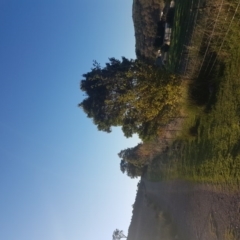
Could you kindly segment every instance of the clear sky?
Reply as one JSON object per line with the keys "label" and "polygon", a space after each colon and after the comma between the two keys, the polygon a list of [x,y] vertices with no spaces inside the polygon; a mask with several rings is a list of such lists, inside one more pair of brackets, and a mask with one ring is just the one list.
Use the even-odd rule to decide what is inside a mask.
{"label": "clear sky", "polygon": [[111,57],[122,57],[135,58],[135,43],[132,19],[132,0],[0,0],[0,169],[0,239],[7,240],[109,240],[114,229],[119,228],[127,232],[132,214],[132,205],[135,201],[137,180],[131,180],[120,172],[119,166],[120,160],[117,155],[120,150],[136,145],[138,138],[126,139],[118,128],[110,134],[100,132],[76,105],[84,98],[79,86],[82,74],[90,70],[94,58],[103,65]]}

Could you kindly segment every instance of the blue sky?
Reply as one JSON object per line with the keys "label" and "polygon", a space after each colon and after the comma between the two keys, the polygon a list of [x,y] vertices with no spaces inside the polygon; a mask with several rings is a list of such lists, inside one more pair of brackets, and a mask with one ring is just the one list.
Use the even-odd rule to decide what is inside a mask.
{"label": "blue sky", "polygon": [[111,239],[111,234],[115,228],[119,228],[127,232],[132,213],[132,206],[135,198],[137,180],[131,180],[120,172],[119,167],[120,160],[117,155],[120,150],[136,145],[139,140],[136,136],[131,139],[124,138],[119,128],[115,130],[110,134],[99,132],[92,123],[77,106],[83,98],[83,94],[80,90],[79,86],[82,74],[90,70],[94,58],[103,65],[111,57],[119,58],[123,56],[130,58],[135,58],[135,43],[132,19],[132,1],[128,0],[41,0],[0,0],[0,7],[0,129],[0,239],[9,240],[74,240]]}

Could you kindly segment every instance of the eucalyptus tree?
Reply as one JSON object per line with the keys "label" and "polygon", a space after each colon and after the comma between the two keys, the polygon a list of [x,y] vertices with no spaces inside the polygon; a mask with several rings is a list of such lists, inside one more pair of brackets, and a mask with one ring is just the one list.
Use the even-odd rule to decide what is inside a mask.
{"label": "eucalyptus tree", "polygon": [[139,134],[139,138],[146,139],[157,133],[158,126],[168,121],[169,117],[175,116],[176,110],[179,103],[180,89],[180,81],[173,75],[152,65],[142,61],[136,60],[131,60],[123,57],[120,61],[114,58],[110,58],[108,63],[106,63],[105,67],[101,67],[97,62],[94,62],[93,67],[90,72],[83,74],[84,79],[81,82],[81,90],[85,92],[87,96],[79,105],[84,110],[88,117],[93,119],[93,122],[99,130],[111,132],[111,127],[116,126],[121,126],[126,137],[130,137],[135,133]]}

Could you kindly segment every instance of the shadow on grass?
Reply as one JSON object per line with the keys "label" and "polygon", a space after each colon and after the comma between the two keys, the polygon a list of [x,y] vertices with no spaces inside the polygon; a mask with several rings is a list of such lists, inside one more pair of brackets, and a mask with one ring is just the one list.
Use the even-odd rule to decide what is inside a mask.
{"label": "shadow on grass", "polygon": [[[208,62],[204,62],[201,70],[198,77],[192,80],[192,81],[189,85],[189,99],[192,103],[192,104],[197,106],[198,107],[204,107],[206,113],[210,112],[212,108],[212,106],[216,103],[217,99],[217,95],[219,88],[220,80],[224,73],[225,65],[224,63],[220,62],[218,62],[214,63],[215,58],[214,57],[210,58],[212,59],[210,63]],[[208,67],[206,65],[214,66],[211,71],[212,72],[207,71],[206,73],[205,69]],[[214,54],[215,56],[215,53],[211,53]]]}

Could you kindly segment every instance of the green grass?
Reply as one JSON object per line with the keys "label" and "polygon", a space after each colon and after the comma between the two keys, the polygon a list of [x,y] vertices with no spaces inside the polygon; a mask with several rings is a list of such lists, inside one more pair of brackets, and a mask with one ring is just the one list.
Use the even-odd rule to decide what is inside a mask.
{"label": "green grass", "polygon": [[221,51],[226,51],[230,57],[225,60],[224,65],[224,71],[219,74],[217,80],[219,83],[218,91],[216,88],[216,102],[208,111],[204,112],[202,110],[191,119],[192,122],[187,123],[187,128],[190,129],[195,127],[195,135],[197,136],[192,139],[185,139],[184,147],[179,165],[178,171],[181,177],[187,177],[195,181],[218,183],[225,183],[233,185],[239,185],[240,177],[240,84],[239,80],[240,74],[240,47],[238,43],[238,40],[240,36],[238,26],[232,24],[231,35],[230,35]]}
{"label": "green grass", "polygon": [[[240,181],[240,80],[240,47],[239,43],[240,35],[238,18],[230,25],[229,34],[222,45],[221,51],[218,55],[214,70],[212,75],[200,74],[198,78],[194,78],[189,86],[190,97],[187,99],[183,107],[189,118],[185,122],[180,135],[176,138],[166,156],[159,154],[153,161],[148,170],[148,178],[153,181],[158,181],[164,179],[168,179],[179,178],[196,182],[203,182],[212,183],[218,185],[226,185],[239,187]],[[184,1],[184,3],[179,1],[176,7],[175,26],[173,34],[173,46],[169,60],[170,66],[173,70],[177,67],[182,41],[184,37],[182,32],[187,27],[184,23],[182,14],[186,14],[190,1]],[[219,46],[211,44],[209,50],[218,52]],[[214,89],[209,94],[209,88],[210,84],[214,84]],[[174,150],[176,145],[180,145],[180,149]],[[219,32],[223,35],[222,39],[224,39],[225,32]],[[188,12],[187,18],[192,19]],[[221,30],[221,25],[217,27]],[[191,91],[194,87],[195,91]]]}
{"label": "green grass", "polygon": [[171,45],[169,53],[168,66],[168,70],[172,71],[170,72],[174,72],[177,70],[179,63],[181,59],[181,55],[184,48],[184,45],[187,39],[188,35],[188,31],[190,31],[193,23],[195,20],[196,15],[197,11],[191,11],[191,8],[193,8],[197,7],[198,1],[199,0],[185,0],[183,1],[176,1],[175,10],[174,24],[172,32],[171,41]]}

